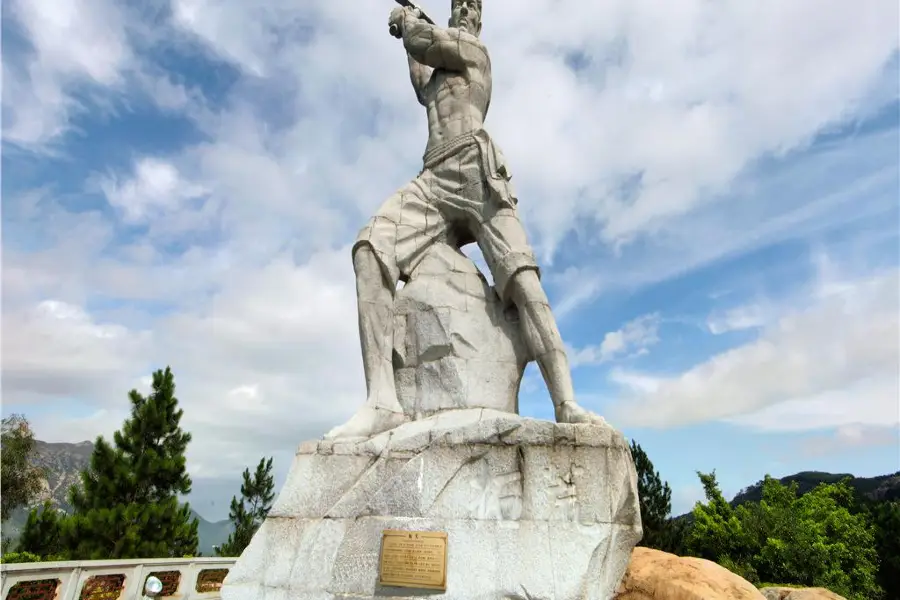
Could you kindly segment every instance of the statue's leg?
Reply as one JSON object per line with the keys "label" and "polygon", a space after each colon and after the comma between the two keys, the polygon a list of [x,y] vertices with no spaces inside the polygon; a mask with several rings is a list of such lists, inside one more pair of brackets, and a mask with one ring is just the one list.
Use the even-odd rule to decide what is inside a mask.
{"label": "statue's leg", "polygon": [[393,413],[404,413],[397,400],[392,361],[393,339],[393,298],[396,281],[387,281],[371,246],[363,244],[355,252],[353,258],[357,292],[359,332],[367,391],[366,405],[372,408]]}
{"label": "statue's leg", "polygon": [[420,255],[425,252],[431,243],[445,234],[447,225],[439,213],[425,197],[424,189],[430,185],[431,173],[425,171],[385,201],[376,214],[362,230],[353,249],[353,262],[356,279],[359,330],[367,394],[365,403],[349,421],[326,434],[326,438],[369,437],[398,426],[409,419],[398,399],[393,366],[393,302],[397,284],[403,275],[408,277]]}
{"label": "statue's leg", "polygon": [[508,283],[507,293],[518,309],[523,336],[530,351],[535,358],[546,384],[555,409],[557,422],[578,423],[604,423],[603,418],[584,409],[576,403],[571,373],[563,342],[536,269],[524,269],[517,272]]}
{"label": "statue's leg", "polygon": [[390,284],[386,279],[373,249],[369,244],[360,244],[353,253],[353,261],[356,278],[359,330],[367,394],[366,402],[349,421],[327,433],[326,438],[370,437],[401,424],[407,419],[397,399],[391,358],[393,339],[393,291]]}

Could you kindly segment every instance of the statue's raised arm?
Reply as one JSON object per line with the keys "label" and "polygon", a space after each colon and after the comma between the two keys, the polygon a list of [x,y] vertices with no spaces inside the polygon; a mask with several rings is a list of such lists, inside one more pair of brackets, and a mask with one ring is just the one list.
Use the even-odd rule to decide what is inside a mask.
{"label": "statue's raised arm", "polygon": [[[476,11],[469,12],[465,4],[461,3],[454,10],[454,14],[451,18],[452,26],[445,29],[437,26],[429,19],[423,17],[419,9],[406,6],[397,7],[392,11],[389,21],[390,30],[398,32],[409,55],[418,62],[429,67],[455,71],[461,71],[475,62],[484,61],[485,51],[477,36],[480,29],[480,13]],[[464,14],[458,15],[460,11]]]}

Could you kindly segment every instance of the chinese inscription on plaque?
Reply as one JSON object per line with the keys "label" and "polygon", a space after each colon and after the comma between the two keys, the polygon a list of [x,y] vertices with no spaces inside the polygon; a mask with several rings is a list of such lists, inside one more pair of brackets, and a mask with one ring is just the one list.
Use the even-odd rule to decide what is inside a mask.
{"label": "chinese inscription on plaque", "polygon": [[446,590],[447,536],[445,532],[385,530],[383,534],[379,579],[380,586],[419,588],[441,590]]}

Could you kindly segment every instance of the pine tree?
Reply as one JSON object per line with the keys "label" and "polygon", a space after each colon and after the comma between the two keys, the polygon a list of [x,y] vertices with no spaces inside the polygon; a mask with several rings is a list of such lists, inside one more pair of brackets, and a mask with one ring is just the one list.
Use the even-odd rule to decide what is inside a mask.
{"label": "pine tree", "polygon": [[[63,553],[73,559],[162,558],[196,554],[198,542],[198,521],[191,518],[190,505],[179,503],[179,496],[191,492],[191,480],[186,470],[185,450],[192,437],[179,427],[183,412],[179,409],[172,372],[167,368],[153,373],[152,392],[146,398],[135,390],[130,391],[131,416],[114,435],[112,444],[98,436],[89,466],[81,473],[82,486],[70,489],[70,500],[75,513],[57,521],[58,535]],[[52,523],[43,522],[34,516],[32,530],[39,525],[52,530]],[[50,548],[40,548],[39,555],[49,554]],[[31,535],[27,524],[24,535]],[[54,537],[46,532],[47,539]]]}
{"label": "pine tree", "polygon": [[17,552],[29,552],[45,558],[57,556],[63,554],[63,540],[65,536],[65,516],[47,500],[41,508],[33,508],[30,512],[26,523],[17,545]]}
{"label": "pine tree", "polygon": [[659,472],[654,470],[652,462],[640,446],[632,439],[631,450],[638,477],[638,491],[643,529],[642,546],[653,548],[670,552],[680,552],[683,548],[683,540],[685,533],[684,525],[669,518],[671,510],[671,490],[667,482],[662,481]]}
{"label": "pine tree", "polygon": [[221,556],[236,557],[240,555],[250,542],[257,529],[261,526],[271,508],[274,497],[274,478],[272,474],[272,458],[261,459],[252,478],[249,469],[245,469],[243,473],[243,482],[241,488],[241,501],[236,497],[232,498],[229,517],[233,524],[234,530],[225,543],[217,549],[217,554]]}

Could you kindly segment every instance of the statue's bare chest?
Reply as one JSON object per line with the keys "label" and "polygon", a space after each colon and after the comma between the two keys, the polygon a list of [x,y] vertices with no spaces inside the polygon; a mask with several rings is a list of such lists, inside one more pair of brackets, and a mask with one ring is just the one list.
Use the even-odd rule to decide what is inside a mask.
{"label": "statue's bare chest", "polygon": [[424,91],[426,104],[438,106],[448,103],[458,106],[464,104],[481,112],[485,113],[490,102],[491,90],[491,77],[488,69],[471,67],[462,72],[439,69],[435,69]]}

